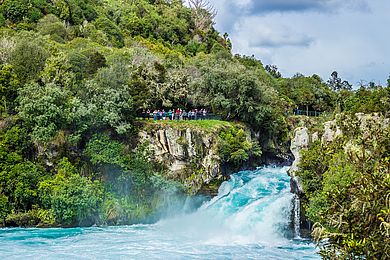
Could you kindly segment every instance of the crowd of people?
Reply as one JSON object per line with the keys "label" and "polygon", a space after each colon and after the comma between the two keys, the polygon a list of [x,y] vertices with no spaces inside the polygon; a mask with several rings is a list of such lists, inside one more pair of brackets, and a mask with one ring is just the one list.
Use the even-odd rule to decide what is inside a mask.
{"label": "crowd of people", "polygon": [[194,109],[187,111],[179,108],[175,109],[171,109],[167,111],[163,110],[165,109],[159,110],[154,110],[146,109],[142,110],[142,118],[146,120],[147,119],[152,119],[156,121],[159,120],[202,120],[207,119],[208,113],[206,109]]}

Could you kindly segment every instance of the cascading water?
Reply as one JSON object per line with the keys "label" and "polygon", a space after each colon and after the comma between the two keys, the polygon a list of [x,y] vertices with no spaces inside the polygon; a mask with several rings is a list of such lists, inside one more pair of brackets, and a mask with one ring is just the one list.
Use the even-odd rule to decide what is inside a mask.
{"label": "cascading water", "polygon": [[[319,259],[314,247],[310,242],[298,238],[299,230],[289,228],[291,220],[291,212],[294,207],[294,195],[289,192],[289,178],[286,172],[288,168],[273,168],[269,167],[253,171],[241,172],[231,176],[230,180],[221,185],[218,196],[205,203],[197,210],[190,214],[180,214],[152,225],[136,225],[123,227],[59,229],[6,229],[0,230],[0,258],[24,259],[28,258],[61,259],[238,259]],[[293,218],[299,219],[299,213],[294,211]]]}
{"label": "cascading water", "polygon": [[294,232],[295,238],[300,238],[300,200],[298,195],[294,195],[294,197],[293,202],[294,200],[293,209],[293,220]]}

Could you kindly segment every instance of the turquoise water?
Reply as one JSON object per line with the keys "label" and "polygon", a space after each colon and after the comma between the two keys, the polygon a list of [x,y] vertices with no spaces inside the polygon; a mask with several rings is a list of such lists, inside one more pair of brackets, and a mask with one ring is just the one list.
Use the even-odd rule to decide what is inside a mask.
{"label": "turquoise water", "polygon": [[291,215],[293,195],[289,193],[289,178],[286,173],[287,168],[270,168],[241,172],[233,175],[229,181],[221,185],[218,196],[205,203],[192,214],[180,214],[151,225],[139,225],[116,227],[103,227],[60,229],[0,229],[0,259],[319,259],[313,244],[294,235],[289,227]]}

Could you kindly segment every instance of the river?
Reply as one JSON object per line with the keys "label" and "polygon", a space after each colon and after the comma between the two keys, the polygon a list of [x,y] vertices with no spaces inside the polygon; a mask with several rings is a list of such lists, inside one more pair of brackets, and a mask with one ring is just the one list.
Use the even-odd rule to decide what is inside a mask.
{"label": "river", "polygon": [[27,229],[17,228],[0,230],[0,259],[181,259],[320,259],[314,246],[310,241],[300,238],[296,228],[291,228],[291,222],[294,197],[289,191],[289,178],[287,174],[287,167],[266,167],[253,171],[245,171],[232,175],[230,180],[223,183],[219,189],[219,195],[206,202],[194,212],[189,214],[180,214],[160,221],[154,224],[113,227],[72,228],[68,229]]}

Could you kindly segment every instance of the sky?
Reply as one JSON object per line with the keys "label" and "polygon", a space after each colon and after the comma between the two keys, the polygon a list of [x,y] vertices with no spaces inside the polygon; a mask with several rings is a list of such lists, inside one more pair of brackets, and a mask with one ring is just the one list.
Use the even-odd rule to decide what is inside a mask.
{"label": "sky", "polygon": [[284,77],[290,77],[299,72],[305,75],[317,74],[326,81],[333,71],[337,71],[343,80],[347,80],[355,86],[373,81],[378,84],[385,84],[390,74],[390,36],[388,32],[390,25],[390,0],[208,0],[218,12],[215,21],[215,28],[222,34],[227,32],[233,44],[233,52],[246,55],[253,55],[265,64],[275,64]]}

